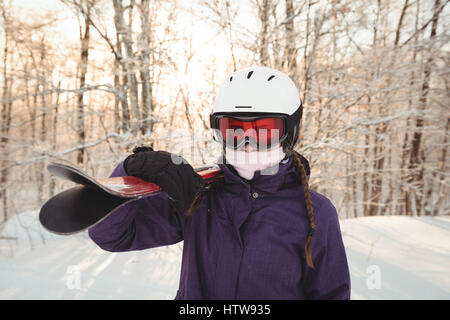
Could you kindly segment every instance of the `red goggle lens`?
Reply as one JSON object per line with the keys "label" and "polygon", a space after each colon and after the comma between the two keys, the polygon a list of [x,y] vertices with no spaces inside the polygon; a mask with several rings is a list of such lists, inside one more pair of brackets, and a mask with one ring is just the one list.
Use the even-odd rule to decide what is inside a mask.
{"label": "red goggle lens", "polygon": [[219,129],[224,140],[228,143],[232,143],[236,145],[243,141],[247,137],[256,141],[258,145],[262,144],[267,146],[271,146],[274,143],[279,141],[283,134],[284,130],[284,121],[280,118],[265,118],[249,121],[244,121],[233,118],[223,117],[218,120]]}

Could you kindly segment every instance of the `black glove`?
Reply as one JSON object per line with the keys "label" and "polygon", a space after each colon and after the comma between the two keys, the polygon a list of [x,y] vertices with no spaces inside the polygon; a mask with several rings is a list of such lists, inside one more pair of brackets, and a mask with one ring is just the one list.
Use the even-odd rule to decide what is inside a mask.
{"label": "black glove", "polygon": [[182,158],[176,155],[163,151],[154,151],[149,147],[138,147],[133,150],[134,153],[125,159],[123,166],[128,175],[138,177],[145,181],[154,183],[160,186],[168,195],[177,210],[183,212],[188,209],[194,198],[197,192],[203,190],[204,186],[204,182],[200,175],[196,173],[190,164]]}

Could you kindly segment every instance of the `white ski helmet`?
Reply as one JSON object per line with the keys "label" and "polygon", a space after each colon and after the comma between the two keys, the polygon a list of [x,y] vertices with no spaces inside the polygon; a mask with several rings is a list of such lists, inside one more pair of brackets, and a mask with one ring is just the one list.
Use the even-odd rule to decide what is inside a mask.
{"label": "white ski helmet", "polygon": [[214,115],[232,114],[253,115],[281,114],[288,115],[286,128],[288,132],[287,138],[283,145],[289,150],[293,148],[298,138],[298,133],[302,115],[302,104],[297,87],[291,79],[285,74],[277,70],[266,67],[251,67],[245,69],[239,70],[229,75],[220,87],[217,93],[210,118],[211,128],[214,128]]}

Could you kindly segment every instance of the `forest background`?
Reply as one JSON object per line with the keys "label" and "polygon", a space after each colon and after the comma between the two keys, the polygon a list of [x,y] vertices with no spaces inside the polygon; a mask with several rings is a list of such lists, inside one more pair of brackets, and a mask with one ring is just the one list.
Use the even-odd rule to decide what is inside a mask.
{"label": "forest background", "polygon": [[295,148],[309,160],[312,170],[310,182],[312,188],[330,198],[342,218],[383,215],[445,215],[450,212],[448,151],[450,115],[449,39],[450,9],[446,0],[373,0],[369,1],[257,0],[168,1],[158,0],[2,0],[0,6],[0,228],[13,216],[26,210],[37,209],[51,196],[67,188],[69,184],[51,177],[45,166],[54,160],[71,164],[94,176],[106,176],[137,145],[147,145],[181,155],[194,166],[216,162],[221,150],[209,128],[209,116],[217,89],[226,76],[235,70],[251,66],[269,66],[289,74],[298,87],[305,107],[299,141]]}

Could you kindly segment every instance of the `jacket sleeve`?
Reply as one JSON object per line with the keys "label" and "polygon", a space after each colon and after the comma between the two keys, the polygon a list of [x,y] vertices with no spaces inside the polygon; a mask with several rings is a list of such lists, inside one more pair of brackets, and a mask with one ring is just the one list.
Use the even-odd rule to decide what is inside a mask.
{"label": "jacket sleeve", "polygon": [[[174,244],[183,240],[184,215],[175,210],[171,205],[166,193],[163,192],[157,195],[144,198],[131,202],[119,208],[102,221],[88,230],[89,236],[98,246],[107,251],[116,252],[139,250]],[[126,176],[122,161],[112,173],[110,177],[122,176]]]}
{"label": "jacket sleeve", "polygon": [[303,288],[307,299],[346,300],[350,299],[351,286],[349,269],[339,223],[337,211],[329,199],[315,212],[316,230],[312,238],[312,257],[314,269],[305,264],[303,272]]}

